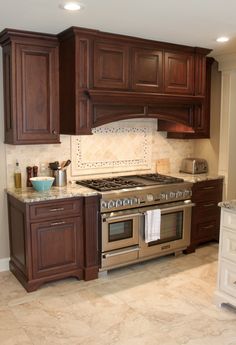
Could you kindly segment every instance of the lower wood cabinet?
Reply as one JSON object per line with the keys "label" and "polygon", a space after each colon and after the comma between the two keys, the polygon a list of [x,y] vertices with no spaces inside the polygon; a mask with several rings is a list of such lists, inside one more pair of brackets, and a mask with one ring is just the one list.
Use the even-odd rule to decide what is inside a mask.
{"label": "lower wood cabinet", "polygon": [[215,180],[211,180],[199,182],[193,184],[192,193],[192,200],[195,205],[192,210],[191,235],[191,241],[189,246],[186,251],[187,254],[195,251],[196,247],[200,244],[213,240],[219,241],[220,215],[220,209],[218,205],[219,202],[222,201],[222,197],[223,179],[217,179]]}
{"label": "lower wood cabinet", "polygon": [[78,268],[83,267],[83,228],[82,217],[76,217],[63,220],[59,220],[47,222],[37,223],[31,225],[32,260],[32,274],[34,278],[39,278],[52,275],[53,274],[64,273],[67,271],[77,270]]}
{"label": "lower wood cabinet", "polygon": [[46,282],[71,276],[87,280],[97,278],[98,274],[98,200],[97,196],[93,196],[85,198],[78,198],[48,201],[44,201],[35,203],[23,203],[12,196],[8,194],[9,225],[10,237],[10,269],[28,291],[34,291],[41,285]]}

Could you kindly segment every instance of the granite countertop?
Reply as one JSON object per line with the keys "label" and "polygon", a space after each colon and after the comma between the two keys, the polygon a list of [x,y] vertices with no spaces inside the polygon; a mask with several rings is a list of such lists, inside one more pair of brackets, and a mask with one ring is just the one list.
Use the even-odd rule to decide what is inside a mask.
{"label": "granite countertop", "polygon": [[229,201],[223,201],[218,204],[219,207],[220,205],[220,207],[228,209],[236,212],[236,200],[231,200]]}
{"label": "granite countertop", "polygon": [[72,197],[89,196],[95,195],[99,194],[95,191],[89,188],[77,185],[78,184],[68,184],[67,186],[63,187],[53,187],[48,191],[42,192],[38,192],[36,191],[32,188],[22,188],[18,189],[12,188],[6,189],[7,193],[13,196],[17,199],[23,202],[28,203],[44,201],[57,199],[74,198]]}
{"label": "granite countertop", "polygon": [[183,179],[187,182],[195,183],[209,180],[222,179],[225,177],[221,175],[211,174],[196,174],[180,173],[174,173],[169,175]]}

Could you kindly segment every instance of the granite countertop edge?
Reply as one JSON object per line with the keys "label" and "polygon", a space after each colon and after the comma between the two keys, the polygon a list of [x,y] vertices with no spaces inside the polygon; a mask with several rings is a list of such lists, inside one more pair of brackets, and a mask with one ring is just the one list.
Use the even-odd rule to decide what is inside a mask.
{"label": "granite countertop edge", "polygon": [[223,201],[219,203],[218,204],[219,207],[234,211],[236,212],[236,199],[232,200],[226,201]]}
{"label": "granite countertop edge", "polygon": [[83,197],[98,195],[98,192],[86,187],[75,185],[70,186],[68,185],[64,187],[53,187],[49,190],[44,192],[37,192],[31,187],[15,189],[17,188],[9,188],[5,189],[6,193],[14,197],[20,201],[25,203],[29,203],[45,201],[64,199],[70,198]]}
{"label": "granite countertop edge", "polygon": [[185,182],[189,182],[194,183],[200,182],[213,180],[224,179],[224,177],[223,175],[211,174],[193,174],[183,173],[179,172],[181,173],[177,173],[169,174],[172,176],[184,179]]}

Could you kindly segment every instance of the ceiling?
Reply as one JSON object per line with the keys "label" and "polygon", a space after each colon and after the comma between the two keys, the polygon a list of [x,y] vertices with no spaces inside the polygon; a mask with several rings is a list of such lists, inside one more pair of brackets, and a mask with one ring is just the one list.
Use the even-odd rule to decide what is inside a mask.
{"label": "ceiling", "polygon": [[[227,52],[236,52],[236,22],[235,18],[236,8],[236,0],[230,0],[225,1],[219,0],[148,0],[144,1],[138,0],[84,0],[80,1],[86,6],[81,12],[68,12],[59,8],[59,5],[64,1],[56,0],[5,0],[1,0],[0,9],[0,30],[7,28],[23,29],[51,33],[58,33],[71,26],[78,26],[102,30],[109,32],[124,34],[157,40],[176,43],[209,48],[213,49],[213,56]],[[214,40],[219,36],[229,36],[231,39],[228,43],[220,44]]]}

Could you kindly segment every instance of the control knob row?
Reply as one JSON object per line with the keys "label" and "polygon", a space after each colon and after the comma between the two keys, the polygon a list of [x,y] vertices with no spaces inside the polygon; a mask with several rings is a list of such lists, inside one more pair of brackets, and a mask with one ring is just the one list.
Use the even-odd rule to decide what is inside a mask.
{"label": "control knob row", "polygon": [[174,199],[191,197],[192,193],[191,190],[187,190],[188,189],[184,190],[180,190],[175,192],[171,191],[172,192],[166,192],[166,193],[164,192],[160,194],[160,199],[163,200]]}
{"label": "control knob row", "polygon": [[127,198],[114,200],[104,201],[104,199],[101,203],[101,208],[109,208],[109,209],[113,208],[117,208],[122,206],[126,206],[130,205],[131,206],[137,204],[139,204],[139,199],[135,197],[133,198]]}

